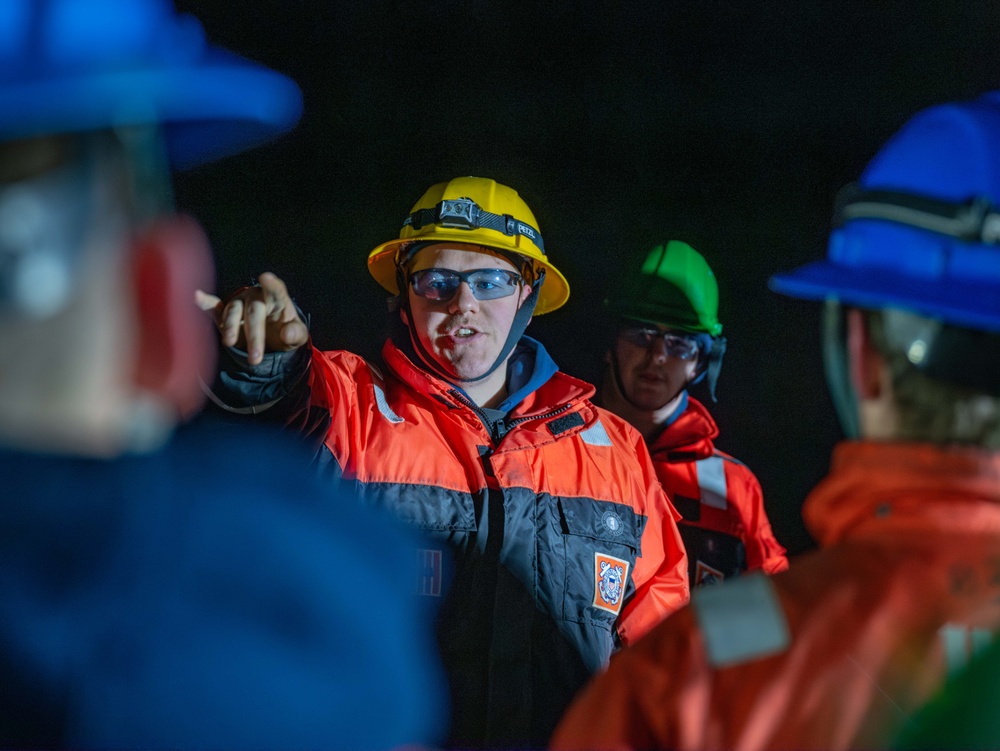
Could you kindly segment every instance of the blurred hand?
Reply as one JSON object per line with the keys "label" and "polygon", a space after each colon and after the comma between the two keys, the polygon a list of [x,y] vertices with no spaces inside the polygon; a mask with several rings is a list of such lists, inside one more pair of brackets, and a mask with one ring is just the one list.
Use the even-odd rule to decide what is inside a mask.
{"label": "blurred hand", "polygon": [[224,345],[246,350],[250,365],[260,364],[265,352],[296,350],[308,341],[308,330],[298,313],[282,280],[272,273],[266,272],[260,275],[257,286],[243,287],[225,301],[214,295],[198,290],[196,294],[196,302],[201,309],[213,313]]}

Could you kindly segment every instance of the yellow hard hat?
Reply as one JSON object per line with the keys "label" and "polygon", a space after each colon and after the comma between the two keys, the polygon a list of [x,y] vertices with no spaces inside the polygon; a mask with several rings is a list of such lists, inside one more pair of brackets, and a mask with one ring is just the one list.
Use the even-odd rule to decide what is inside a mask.
{"label": "yellow hard hat", "polygon": [[491,179],[472,177],[462,177],[431,186],[417,202],[404,222],[398,238],[379,245],[368,255],[368,268],[373,277],[390,293],[399,294],[396,271],[399,251],[416,242],[455,242],[478,245],[505,252],[511,252],[531,261],[537,267],[545,270],[545,278],[539,290],[534,314],[538,315],[555,310],[564,304],[569,296],[569,287],[565,278],[546,258],[543,241],[535,217],[516,191]]}

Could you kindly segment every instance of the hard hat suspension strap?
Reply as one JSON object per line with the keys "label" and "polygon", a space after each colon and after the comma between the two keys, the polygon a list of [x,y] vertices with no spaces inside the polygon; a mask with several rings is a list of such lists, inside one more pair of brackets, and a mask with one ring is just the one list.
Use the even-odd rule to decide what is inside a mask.
{"label": "hard hat suspension strap", "polygon": [[852,220],[863,219],[876,219],[906,225],[952,237],[968,242],[992,245],[1000,244],[1000,210],[987,198],[975,198],[963,203],[950,202],[910,193],[882,190],[863,190],[856,184],[852,183],[841,190],[836,200],[833,222],[834,227],[839,227]]}

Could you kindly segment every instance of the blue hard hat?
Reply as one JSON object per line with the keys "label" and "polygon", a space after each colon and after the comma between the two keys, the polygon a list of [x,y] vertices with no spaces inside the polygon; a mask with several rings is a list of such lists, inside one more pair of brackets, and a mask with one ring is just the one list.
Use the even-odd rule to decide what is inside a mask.
{"label": "blue hard hat", "polygon": [[1000,207],[1000,92],[992,92],[972,101],[939,105],[916,114],[881,150],[869,164],[857,185],[840,197],[826,259],[771,278],[772,290],[793,297],[816,300],[833,299],[848,305],[870,309],[895,307],[965,328],[1000,332]]}
{"label": "blue hard hat", "polygon": [[164,127],[168,153],[173,167],[185,168],[243,150],[273,138],[293,127],[301,114],[301,95],[295,83],[285,76],[219,48],[207,45],[200,23],[192,16],[176,14],[170,0],[1,0],[0,5],[0,141],[41,135],[80,132],[124,125],[158,123]]}

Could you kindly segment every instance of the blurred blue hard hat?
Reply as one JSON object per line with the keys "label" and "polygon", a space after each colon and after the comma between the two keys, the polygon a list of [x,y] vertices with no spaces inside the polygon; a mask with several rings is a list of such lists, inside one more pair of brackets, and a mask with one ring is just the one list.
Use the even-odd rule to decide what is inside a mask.
{"label": "blurred blue hard hat", "polygon": [[176,14],[170,0],[1,0],[0,5],[0,141],[50,134],[71,133],[133,124],[160,123],[164,128],[168,152],[174,168],[185,168],[244,150],[273,138],[293,127],[301,114],[301,95],[295,83],[285,76],[219,48],[207,45],[200,23],[192,16]]}
{"label": "blurred blue hard hat", "polygon": [[866,168],[858,184],[847,189],[839,198],[826,259],[771,278],[772,290],[793,297],[816,300],[833,299],[844,304],[869,309],[892,307],[940,320],[959,327],[1000,332],[1000,96],[1000,92],[992,92],[972,101],[935,106],[918,113],[887,143]]}

